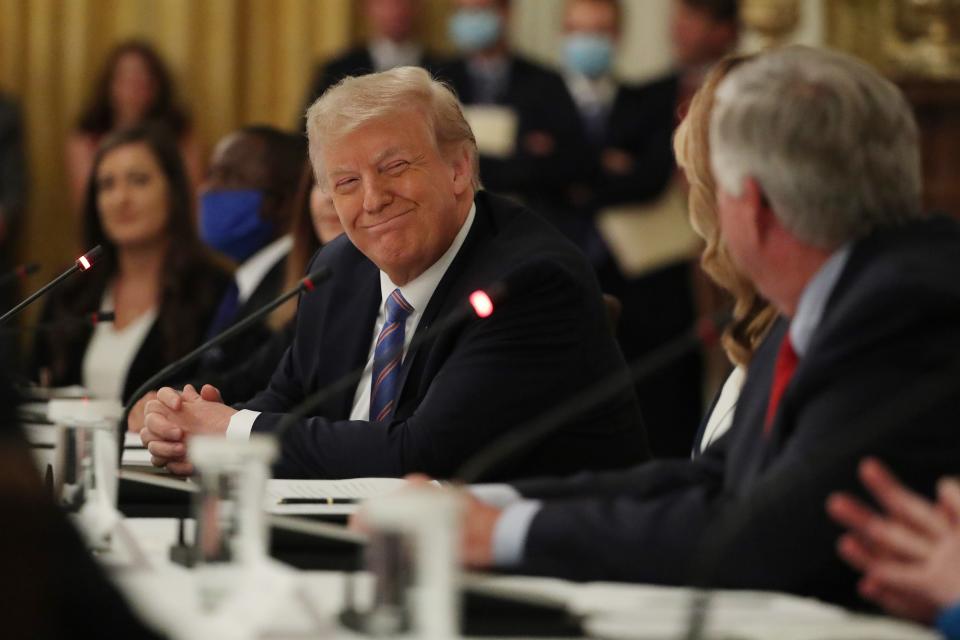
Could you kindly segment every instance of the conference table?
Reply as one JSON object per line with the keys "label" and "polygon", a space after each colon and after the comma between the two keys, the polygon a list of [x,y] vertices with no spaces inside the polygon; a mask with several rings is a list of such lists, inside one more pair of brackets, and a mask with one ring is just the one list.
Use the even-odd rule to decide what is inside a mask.
{"label": "conference table", "polygon": [[[114,528],[110,549],[95,555],[144,621],[174,639],[227,638],[353,638],[368,637],[348,627],[356,612],[368,609],[374,597],[374,578],[364,570],[363,545],[343,527],[345,515],[356,506],[326,508],[326,513],[300,514],[295,510],[267,515],[271,532],[270,552],[261,561],[223,568],[189,568],[171,560],[171,547],[178,543],[192,544],[191,492],[183,481],[149,467],[148,456],[134,437],[127,439],[120,476],[118,506],[122,516]],[[926,640],[940,637],[931,630],[895,619],[856,613],[818,601],[780,593],[719,590],[707,593],[688,588],[609,583],[576,583],[549,578],[464,572],[460,577],[463,637],[540,638],[595,638],[649,640],[704,638],[807,640]],[[52,447],[42,424],[27,429],[42,471],[48,469]],[[217,603],[210,603],[211,583],[217,585]]]}
{"label": "conference table", "polygon": [[[788,640],[896,640],[938,638],[933,631],[887,618],[857,614],[809,599],[778,593],[717,591],[707,596],[686,588],[606,583],[578,583],[546,578],[469,573],[462,576],[467,637],[656,639],[683,638],[691,617],[691,606],[706,607],[703,638],[774,638]],[[365,637],[339,624],[344,610],[365,609],[373,598],[373,578],[366,572],[300,569],[275,559],[266,559],[261,566],[238,571],[234,580],[238,592],[213,613],[203,610],[199,572],[171,562],[169,548],[179,538],[180,520],[175,518],[126,518],[117,526],[114,548],[98,557],[142,619],[176,638],[350,638]],[[192,532],[192,521],[187,520],[187,540]]]}

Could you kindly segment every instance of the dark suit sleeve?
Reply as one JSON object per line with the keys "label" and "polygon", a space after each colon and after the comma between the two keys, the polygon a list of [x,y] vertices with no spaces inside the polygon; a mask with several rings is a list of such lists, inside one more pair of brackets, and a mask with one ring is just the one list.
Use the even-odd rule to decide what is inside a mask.
{"label": "dark suit sleeve", "polygon": [[[480,156],[481,177],[487,187],[495,191],[528,195],[549,193],[553,190],[562,190],[567,182],[580,175],[583,156],[579,154],[580,146],[574,140],[579,124],[576,109],[560,77],[550,72],[528,71],[522,82],[530,84],[523,89],[518,102],[510,105],[517,112],[518,122],[516,146],[512,155],[506,158],[497,158],[485,155]],[[525,140],[532,132],[544,133],[552,139],[553,149],[543,155],[532,153]]]}
{"label": "dark suit sleeve", "polygon": [[[960,378],[955,353],[960,353],[954,316],[930,311],[943,306],[904,291],[900,300],[912,300],[911,309],[893,315],[889,306],[857,301],[864,315],[849,315],[852,321],[838,334],[848,339],[831,341],[837,348],[803,405],[791,404],[789,389],[780,408],[789,417],[776,423],[790,433],[774,460],[751,480],[749,471],[731,469],[730,460],[723,475],[710,475],[671,492],[636,498],[626,493],[614,498],[547,501],[530,526],[522,571],[574,578],[686,584],[691,580],[728,587],[787,590],[842,601],[853,599],[855,578],[834,552],[838,530],[823,510],[826,497],[833,490],[860,491],[855,476],[858,462],[866,455],[876,455],[889,462],[909,485],[927,492],[938,477],[960,469],[960,446],[954,434],[960,415]],[[734,436],[739,440],[763,438],[759,425],[748,425]],[[874,319],[874,325],[862,321],[866,316]]]}
{"label": "dark suit sleeve", "polygon": [[623,173],[613,173],[601,166],[601,176],[597,193],[598,205],[603,206],[648,201],[663,192],[675,170],[672,148],[672,129],[664,128],[649,131],[647,137],[632,147],[621,149],[632,156],[633,163],[630,169]]}
{"label": "dark suit sleeve", "polygon": [[[607,169],[598,157],[595,163],[595,173],[592,179],[593,198],[592,207],[599,208],[622,204],[648,201],[660,195],[668,184],[676,169],[672,144],[676,121],[675,113],[677,96],[674,82],[658,81],[644,87],[625,86],[620,89],[609,124],[604,150],[615,149],[629,154],[633,161],[628,170],[618,174]],[[590,154],[589,149],[584,149],[583,154]]]}
{"label": "dark suit sleeve", "polygon": [[721,438],[695,461],[683,459],[667,459],[653,460],[629,469],[597,473],[585,472],[564,478],[545,478],[526,480],[510,483],[524,498],[544,500],[592,497],[602,498],[629,495],[634,499],[650,497],[672,492],[685,487],[696,486],[721,473],[725,458],[726,438]]}
{"label": "dark suit sleeve", "polygon": [[228,371],[214,372],[202,378],[203,382],[217,387],[226,403],[233,404],[249,400],[268,385],[272,375],[281,361],[287,349],[293,341],[295,330],[295,323],[291,321],[282,329],[270,335],[266,342]]}
{"label": "dark suit sleeve", "polygon": [[[577,353],[588,312],[582,302],[587,290],[579,280],[555,264],[539,260],[524,275],[523,293],[512,296],[487,320],[472,319],[459,335],[446,337],[456,342],[432,381],[421,403],[408,419],[389,423],[333,421],[318,417],[300,421],[284,435],[278,475],[318,477],[397,476],[416,471],[447,478],[470,456],[512,424],[521,424],[549,407],[568,388],[570,353]],[[271,431],[285,412],[306,395],[300,381],[304,379],[296,344],[286,354],[267,391],[253,400],[246,408],[264,412],[253,425],[256,431]],[[430,353],[420,352],[417,357],[430,357]]]}

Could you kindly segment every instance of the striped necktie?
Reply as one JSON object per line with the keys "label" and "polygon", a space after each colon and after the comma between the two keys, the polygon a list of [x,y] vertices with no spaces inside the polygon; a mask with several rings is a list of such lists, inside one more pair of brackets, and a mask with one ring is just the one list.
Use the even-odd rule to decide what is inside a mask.
{"label": "striped necktie", "polygon": [[395,289],[386,299],[386,318],[382,329],[377,339],[374,354],[370,400],[370,421],[380,421],[387,419],[394,411],[404,347],[405,325],[407,318],[415,310],[403,297],[399,289]]}

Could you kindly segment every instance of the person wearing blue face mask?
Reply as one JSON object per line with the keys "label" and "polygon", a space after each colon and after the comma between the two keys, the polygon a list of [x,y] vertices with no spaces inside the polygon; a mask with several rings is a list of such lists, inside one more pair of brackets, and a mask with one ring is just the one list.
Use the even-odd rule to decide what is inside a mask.
{"label": "person wearing blue face mask", "polygon": [[[574,145],[569,144],[568,133],[577,126],[574,109],[558,74],[511,51],[507,40],[510,11],[510,0],[457,0],[449,24],[449,37],[462,56],[440,67],[437,76],[452,85],[465,108],[465,114],[472,123],[478,136],[481,177],[486,189],[516,196],[532,207],[543,210],[556,200],[565,183],[576,175],[578,162]],[[509,126],[500,129],[508,145],[495,150],[485,145],[484,127],[478,126],[474,116],[479,106],[488,114],[495,110]]]}
{"label": "person wearing blue face mask", "polygon": [[[265,125],[253,125],[234,131],[220,140],[212,153],[208,173],[201,187],[199,202],[199,228],[202,241],[237,265],[233,279],[222,296],[205,330],[205,338],[210,339],[280,295],[284,283],[286,259],[293,245],[293,239],[287,233],[294,208],[301,170],[306,158],[305,141],[300,137]],[[272,337],[273,331],[265,322],[249,329],[220,346],[205,353],[198,368],[180,382],[233,369]],[[136,433],[142,426],[143,407],[157,394],[150,392],[138,400],[131,413],[128,429]]]}
{"label": "person wearing blue face mask", "polygon": [[[301,169],[306,158],[305,142],[298,136],[267,126],[258,125],[246,127],[225,136],[214,148],[207,177],[202,185],[199,201],[199,223],[202,240],[237,264],[233,286],[226,293],[207,332],[208,337],[212,337],[279,295],[283,281],[285,261],[293,243],[287,232]],[[230,367],[239,361],[269,333],[264,325],[207,354],[204,369]]]}
{"label": "person wearing blue face mask", "polygon": [[229,134],[216,145],[207,177],[202,185],[199,201],[199,222],[201,237],[210,247],[229,258],[238,265],[236,280],[240,304],[267,302],[277,293],[278,284],[283,270],[283,260],[290,249],[291,239],[284,234],[289,224],[291,205],[297,186],[299,169],[305,158],[305,144],[297,137],[268,126],[250,126]]}
{"label": "person wearing blue face mask", "polygon": [[[629,272],[609,249],[595,225],[608,209],[643,206],[657,199],[668,186],[676,170],[671,148],[671,136],[675,123],[676,96],[675,83],[656,83],[644,86],[620,82],[614,72],[616,50],[620,40],[623,6],[616,0],[569,0],[565,6],[562,56],[566,88],[575,106],[578,123],[574,133],[582,160],[578,176],[564,187],[566,201],[552,212],[555,223],[591,258],[604,291],[621,299],[623,311],[617,337],[628,361],[639,358],[660,344],[685,331],[695,317],[690,268],[685,258],[657,265],[642,273]],[[651,446],[656,456],[682,457],[688,454],[701,413],[702,364],[699,354],[692,354],[667,368],[660,376],[636,387],[642,410],[649,421]]]}

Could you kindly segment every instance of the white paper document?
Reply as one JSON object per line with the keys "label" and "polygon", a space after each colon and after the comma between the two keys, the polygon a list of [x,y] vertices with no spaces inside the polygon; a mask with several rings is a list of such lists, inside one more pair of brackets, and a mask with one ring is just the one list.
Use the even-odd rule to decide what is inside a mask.
{"label": "white paper document", "polygon": [[142,448],[128,448],[123,451],[122,462],[122,466],[145,467],[153,468],[150,452],[146,449]]}
{"label": "white paper document", "polygon": [[358,478],[341,480],[286,480],[278,479],[270,480],[267,491],[266,507],[270,513],[294,515],[298,514],[345,515],[353,514],[361,501],[395,492],[405,486],[406,480],[395,478]]}
{"label": "white paper document", "polygon": [[463,107],[463,113],[474,134],[479,152],[484,155],[500,158],[510,157],[514,152],[518,127],[518,117],[515,111],[506,107],[494,105],[472,105]]}
{"label": "white paper document", "polygon": [[341,480],[294,480],[274,479],[269,481],[268,497],[275,503],[292,498],[321,500],[330,499],[350,499],[358,501],[391,493],[403,488],[406,484],[406,480],[395,478],[358,478]]}

